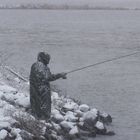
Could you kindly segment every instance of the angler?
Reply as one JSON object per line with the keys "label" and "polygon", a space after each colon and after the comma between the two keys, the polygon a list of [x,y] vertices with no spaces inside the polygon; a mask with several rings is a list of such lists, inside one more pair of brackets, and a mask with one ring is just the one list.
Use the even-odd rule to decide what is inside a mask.
{"label": "angler", "polygon": [[41,118],[47,120],[50,118],[51,110],[51,95],[50,82],[62,78],[62,79],[66,79],[66,73],[52,74],[48,66],[50,59],[50,55],[45,52],[40,52],[38,55],[38,57],[37,62],[34,63],[31,68],[30,77],[30,98],[31,108],[33,113],[37,118]]}

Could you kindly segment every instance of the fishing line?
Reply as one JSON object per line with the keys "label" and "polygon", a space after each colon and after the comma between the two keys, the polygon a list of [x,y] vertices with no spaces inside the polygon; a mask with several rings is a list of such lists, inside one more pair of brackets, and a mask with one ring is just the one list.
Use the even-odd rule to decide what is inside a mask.
{"label": "fishing line", "polygon": [[80,67],[76,69],[66,72],[68,74],[69,74],[79,71],[92,67],[106,63],[110,62],[124,58],[134,55],[140,53],[140,52],[137,52],[133,53],[121,56],[113,58],[99,62],[89,65],[82,67]]}

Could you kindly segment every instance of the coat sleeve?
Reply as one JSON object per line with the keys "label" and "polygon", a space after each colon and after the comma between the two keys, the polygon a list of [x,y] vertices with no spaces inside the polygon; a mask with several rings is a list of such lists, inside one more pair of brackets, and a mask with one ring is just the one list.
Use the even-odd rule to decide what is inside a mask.
{"label": "coat sleeve", "polygon": [[61,78],[61,74],[53,74],[51,73],[49,67],[48,69],[47,76],[46,76],[48,81],[51,81],[49,82],[54,81],[58,79]]}
{"label": "coat sleeve", "polygon": [[44,81],[49,82],[54,81],[60,78],[61,78],[61,74],[53,74],[51,73],[49,68],[48,67],[46,68],[43,64],[39,62],[37,65],[36,70],[36,72],[37,76],[40,80],[46,82]]}

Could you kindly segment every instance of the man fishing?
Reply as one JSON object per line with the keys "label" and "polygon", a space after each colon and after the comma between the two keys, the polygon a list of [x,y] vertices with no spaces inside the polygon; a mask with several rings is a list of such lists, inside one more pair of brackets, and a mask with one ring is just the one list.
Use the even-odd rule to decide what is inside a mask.
{"label": "man fishing", "polygon": [[42,118],[47,120],[50,118],[51,112],[51,95],[50,82],[62,78],[62,79],[66,79],[66,73],[52,74],[48,66],[50,59],[50,55],[45,52],[40,52],[38,55],[37,62],[34,63],[31,68],[30,77],[30,101],[32,112],[37,118]]}
{"label": "man fishing", "polygon": [[[71,73],[76,72],[81,70],[99,65],[117,60],[134,55],[140,53],[140,52],[137,52],[121,56],[112,58],[110,59],[99,62],[89,65],[72,70],[67,72],[68,73],[51,74],[50,70],[48,66],[50,59],[50,55],[44,52],[40,52],[38,55],[38,59],[37,62],[32,65],[30,75],[30,100],[32,111],[36,117],[40,118],[45,117],[46,120],[50,118],[51,110],[51,95],[50,82],[59,79],[59,78],[66,79],[66,75]],[[23,79],[22,76],[21,78]]]}

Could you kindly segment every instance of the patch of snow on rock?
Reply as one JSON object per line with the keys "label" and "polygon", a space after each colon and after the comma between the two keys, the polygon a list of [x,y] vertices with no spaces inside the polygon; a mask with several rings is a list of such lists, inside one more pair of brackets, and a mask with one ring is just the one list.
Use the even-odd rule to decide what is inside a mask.
{"label": "patch of snow on rock", "polygon": [[0,140],[4,140],[7,136],[8,132],[5,130],[1,130],[0,133]]}
{"label": "patch of snow on rock", "polygon": [[0,91],[2,91],[4,93],[17,93],[17,89],[14,88],[7,85],[0,85]]}
{"label": "patch of snow on rock", "polygon": [[18,93],[16,97],[15,103],[23,107],[28,108],[30,106],[30,102],[29,97],[27,97],[22,93]]}
{"label": "patch of snow on rock", "polygon": [[50,93],[53,94],[51,96],[52,100],[60,99],[59,98],[59,97],[58,93],[54,92]]}
{"label": "patch of snow on rock", "polygon": [[89,110],[89,106],[85,104],[83,104],[79,106],[80,111],[85,112],[87,112]]}
{"label": "patch of snow on rock", "polygon": [[64,121],[64,119],[63,115],[56,113],[58,114],[54,114],[52,118],[55,122],[59,123],[63,121]]}
{"label": "patch of snow on rock", "polygon": [[67,130],[69,130],[73,128],[74,127],[74,123],[65,121],[64,121],[60,123],[61,127]]}
{"label": "patch of snow on rock", "polygon": [[63,107],[65,110],[70,111],[76,110],[78,107],[77,103],[73,102],[67,102]]}
{"label": "patch of snow on rock", "polygon": [[70,130],[69,134],[72,135],[74,135],[79,133],[78,127],[76,126],[75,126]]}
{"label": "patch of snow on rock", "polygon": [[74,113],[70,111],[68,111],[65,116],[65,120],[72,122],[76,122],[78,119],[79,118],[75,117]]}
{"label": "patch of snow on rock", "polygon": [[87,112],[83,115],[83,119],[85,120],[89,119],[94,120],[97,118],[98,110],[97,109],[93,109]]}
{"label": "patch of snow on rock", "polygon": [[8,122],[6,122],[0,121],[0,129],[6,128],[10,127],[10,123]]}
{"label": "patch of snow on rock", "polygon": [[98,121],[97,121],[95,125],[96,128],[100,130],[103,130],[104,128],[104,126],[102,122]]}

